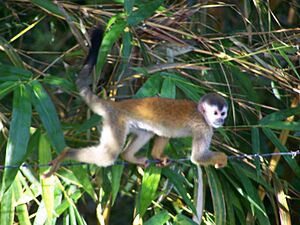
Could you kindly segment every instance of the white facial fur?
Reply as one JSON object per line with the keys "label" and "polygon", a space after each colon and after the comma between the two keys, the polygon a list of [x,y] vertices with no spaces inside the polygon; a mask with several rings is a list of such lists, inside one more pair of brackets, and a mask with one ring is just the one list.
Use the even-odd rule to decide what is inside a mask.
{"label": "white facial fur", "polygon": [[223,106],[223,107],[220,111],[217,106],[213,105],[210,105],[205,102],[203,102],[202,105],[202,112],[204,116],[207,123],[214,128],[217,128],[222,126],[227,116],[227,110],[228,110],[227,106]]}

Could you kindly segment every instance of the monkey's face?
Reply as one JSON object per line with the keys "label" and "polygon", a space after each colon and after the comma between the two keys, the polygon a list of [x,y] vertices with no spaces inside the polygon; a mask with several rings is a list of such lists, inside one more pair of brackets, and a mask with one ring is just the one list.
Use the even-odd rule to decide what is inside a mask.
{"label": "monkey's face", "polygon": [[214,128],[217,128],[222,126],[227,116],[227,112],[228,108],[227,105],[219,106],[221,105],[211,105],[206,102],[203,102],[200,107],[200,111],[202,112],[207,124]]}

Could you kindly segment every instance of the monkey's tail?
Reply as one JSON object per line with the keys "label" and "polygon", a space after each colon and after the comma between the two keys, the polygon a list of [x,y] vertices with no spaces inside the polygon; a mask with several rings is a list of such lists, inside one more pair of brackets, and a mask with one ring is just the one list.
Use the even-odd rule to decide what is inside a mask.
{"label": "monkey's tail", "polygon": [[101,27],[97,27],[92,31],[91,36],[91,46],[90,46],[88,54],[85,60],[82,68],[78,74],[78,76],[76,80],[76,84],[80,95],[91,109],[97,114],[103,116],[104,116],[105,112],[105,100],[101,99],[95,94],[92,91],[90,87],[91,82],[91,78],[90,75],[95,65],[97,60],[98,54],[103,37],[103,31]]}
{"label": "monkey's tail", "polygon": [[98,54],[103,37],[103,31],[101,27],[97,27],[92,31],[91,36],[91,45],[89,48],[88,54],[85,60],[82,68],[78,74],[78,76],[76,82],[77,87],[79,91],[83,88],[89,87],[90,83],[91,85],[91,80],[90,75],[95,65],[97,60]]}

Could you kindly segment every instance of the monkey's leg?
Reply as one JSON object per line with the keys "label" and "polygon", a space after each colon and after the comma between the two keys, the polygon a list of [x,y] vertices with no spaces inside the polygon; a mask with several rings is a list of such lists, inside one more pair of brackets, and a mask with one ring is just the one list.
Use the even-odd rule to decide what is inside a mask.
{"label": "monkey's leg", "polygon": [[160,160],[159,164],[158,162],[157,165],[160,166],[167,166],[169,163],[169,158],[163,154],[164,149],[169,140],[169,138],[158,136],[156,136],[154,142],[153,148],[152,149],[151,154],[154,159]]}
{"label": "monkey's leg", "polygon": [[146,165],[147,159],[148,158],[144,157],[137,158],[135,155],[138,151],[141,148],[152,138],[154,134],[150,132],[144,131],[139,130],[139,131],[132,132],[137,135],[134,137],[129,141],[122,154],[122,158],[129,162],[136,164]]}
{"label": "monkey's leg", "polygon": [[121,122],[116,118],[104,118],[100,141],[99,145],[84,148],[80,149],[70,149],[67,154],[67,158],[76,160],[82,162],[94,164],[104,167],[112,165],[115,161],[120,153],[124,144],[127,133],[127,129],[125,123]]}
{"label": "monkey's leg", "polygon": [[70,159],[75,160],[81,162],[93,164],[104,167],[112,165],[120,153],[122,149],[123,144],[124,144],[127,131],[125,124],[120,122],[118,123],[117,119],[115,120],[114,125],[110,121],[110,119],[105,119],[103,122],[102,135],[101,133],[100,143],[97,145],[83,148],[79,149],[69,149],[64,151],[55,159],[51,162],[52,166],[51,170],[48,173],[44,174],[44,177],[48,177],[52,175],[58,169],[61,162],[65,159]]}

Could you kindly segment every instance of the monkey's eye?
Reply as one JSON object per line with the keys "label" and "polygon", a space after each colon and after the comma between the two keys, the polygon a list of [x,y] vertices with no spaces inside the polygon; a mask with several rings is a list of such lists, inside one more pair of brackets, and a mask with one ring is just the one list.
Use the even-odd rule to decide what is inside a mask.
{"label": "monkey's eye", "polygon": [[224,116],[225,114],[225,112],[223,112],[222,111],[221,116]]}
{"label": "monkey's eye", "polygon": [[214,115],[218,115],[218,111],[214,111]]}

